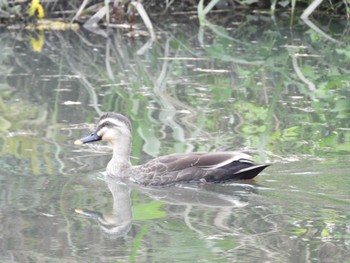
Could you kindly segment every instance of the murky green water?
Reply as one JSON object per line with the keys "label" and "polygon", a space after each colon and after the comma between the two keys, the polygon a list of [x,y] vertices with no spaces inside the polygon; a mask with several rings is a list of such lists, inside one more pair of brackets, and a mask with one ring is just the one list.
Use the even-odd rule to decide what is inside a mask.
{"label": "murky green water", "polygon": [[[320,25],[326,37],[298,21],[292,31],[288,27],[290,21],[248,18],[243,24],[233,19],[225,23],[226,32],[221,28],[207,28],[201,33],[193,20],[182,23],[170,21],[157,31],[158,41],[144,49],[147,37],[131,38],[115,31],[107,38],[83,31],[73,32],[41,32],[14,31],[1,33],[0,140],[0,206],[1,229],[0,262],[350,262],[350,174],[349,170],[350,150],[350,59],[349,40],[344,21],[328,21]],[[255,181],[201,186],[192,185],[153,189],[124,185],[114,181],[105,181],[102,172],[110,157],[110,149],[102,144],[79,147],[72,144],[74,140],[86,134],[102,111],[120,112],[130,117],[134,126],[132,161],[136,164],[160,155],[176,152],[228,150],[243,150],[254,156],[257,162],[274,162]],[[80,209],[84,209],[86,216],[79,214]]]}

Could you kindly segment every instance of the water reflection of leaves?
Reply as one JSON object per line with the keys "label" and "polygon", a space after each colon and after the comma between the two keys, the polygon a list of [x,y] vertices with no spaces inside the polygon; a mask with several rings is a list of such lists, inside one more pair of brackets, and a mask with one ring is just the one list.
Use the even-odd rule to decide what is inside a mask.
{"label": "water reflection of leaves", "polygon": [[44,45],[44,37],[42,33],[39,36],[39,38],[31,37],[30,36],[30,41],[33,51],[41,53],[39,52],[41,52]]}
{"label": "water reflection of leaves", "polygon": [[[32,104],[17,97],[17,94],[9,88],[4,88],[0,90],[0,114],[2,115],[0,118],[0,131],[2,135],[2,142],[0,151],[0,155],[3,156],[9,155],[15,157],[21,164],[26,160],[30,162],[30,167],[25,164],[16,166],[14,173],[29,172],[38,175],[43,173],[52,174],[53,172],[52,168],[53,166],[50,157],[50,147],[42,143],[42,140],[36,136],[40,135],[46,132],[42,128],[46,125],[47,117],[46,105],[37,106]],[[45,164],[43,169],[41,164]]]}
{"label": "water reflection of leaves", "polygon": [[156,201],[145,204],[139,204],[133,205],[133,218],[136,220],[147,220],[161,218],[166,216],[167,215],[165,211],[161,209],[164,205],[164,203],[163,202],[159,202]]}

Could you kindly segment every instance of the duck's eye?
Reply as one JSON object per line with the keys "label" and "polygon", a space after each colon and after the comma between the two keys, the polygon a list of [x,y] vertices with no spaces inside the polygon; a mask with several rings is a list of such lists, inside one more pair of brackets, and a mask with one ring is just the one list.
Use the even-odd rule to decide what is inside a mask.
{"label": "duck's eye", "polygon": [[113,124],[110,122],[106,122],[102,124],[104,125],[102,126],[107,127],[111,127]]}

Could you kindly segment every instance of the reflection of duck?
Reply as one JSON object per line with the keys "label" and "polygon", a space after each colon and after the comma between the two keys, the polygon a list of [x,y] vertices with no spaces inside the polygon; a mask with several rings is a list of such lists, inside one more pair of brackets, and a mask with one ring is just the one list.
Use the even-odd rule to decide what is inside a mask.
{"label": "reflection of duck", "polygon": [[[200,185],[177,185],[173,187],[148,188],[150,187],[137,188],[137,190],[150,197],[155,200],[165,202],[168,204],[185,206],[206,207],[220,208],[229,207],[233,207],[237,208],[246,206],[248,203],[246,198],[240,196],[233,193],[223,194],[215,189],[208,188],[204,186]],[[243,186],[239,185],[235,185],[230,188],[234,192],[238,191],[242,192],[248,192],[250,193],[256,190],[254,187],[247,190],[246,185]]]}
{"label": "reflection of duck", "polygon": [[75,144],[82,144],[100,140],[109,141],[113,147],[113,156],[107,167],[108,174],[113,177],[123,177],[127,176],[131,180],[139,184],[157,186],[180,182],[221,182],[230,180],[251,179],[260,173],[268,164],[257,165],[253,164],[250,156],[239,152],[189,153],[172,154],[154,159],[142,165],[132,166],[130,162],[131,141],[132,131],[131,124],[129,120],[121,114],[111,113],[105,113],[99,120],[96,131],[90,135],[75,142]]}
{"label": "reflection of duck", "polygon": [[131,227],[132,219],[131,202],[130,195],[131,189],[125,184],[117,180],[113,180],[109,177],[106,177],[106,182],[112,194],[113,198],[113,208],[111,213],[102,213],[85,209],[75,209],[75,213],[81,214],[90,218],[96,219],[99,223],[103,231],[110,236],[117,237],[124,235],[128,233]]}
{"label": "reflection of duck", "polygon": [[[249,202],[246,198],[242,198],[241,192],[251,193],[257,190],[253,187],[247,188],[247,184],[239,184],[232,186],[230,194],[223,194],[213,189],[207,189],[200,185],[174,186],[166,188],[159,188],[139,187],[132,183],[120,181],[106,175],[104,179],[113,197],[113,206],[111,211],[106,213],[78,208],[75,212],[86,217],[98,220],[101,229],[109,238],[114,239],[127,235],[131,229],[133,220],[132,216],[132,203],[130,195],[131,190],[136,191],[144,197],[149,197],[153,200],[159,201],[166,205],[183,206],[188,213],[195,207],[219,208],[219,211],[227,211],[224,209],[238,208],[247,206]],[[191,224],[184,214],[184,220],[187,225]],[[239,192],[239,195],[232,194],[232,192]],[[166,211],[163,215],[166,216]],[[188,226],[193,229],[193,226]]]}

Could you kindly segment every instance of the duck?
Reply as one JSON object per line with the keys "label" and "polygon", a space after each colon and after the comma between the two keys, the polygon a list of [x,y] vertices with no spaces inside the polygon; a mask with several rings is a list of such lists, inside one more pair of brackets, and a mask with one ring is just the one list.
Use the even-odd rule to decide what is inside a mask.
{"label": "duck", "polygon": [[220,183],[229,181],[244,180],[251,180],[271,164],[254,164],[252,157],[245,153],[236,151],[175,153],[158,157],[140,165],[131,165],[131,158],[132,126],[129,119],[120,113],[109,112],[102,115],[98,120],[95,131],[89,135],[75,141],[75,145],[80,145],[100,141],[104,141],[108,142],[112,145],[113,153],[111,160],[107,164],[106,171],[109,177],[126,178],[135,183],[146,186],[163,186],[180,183]]}

